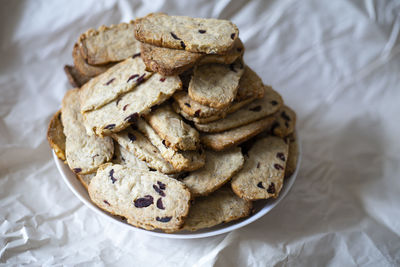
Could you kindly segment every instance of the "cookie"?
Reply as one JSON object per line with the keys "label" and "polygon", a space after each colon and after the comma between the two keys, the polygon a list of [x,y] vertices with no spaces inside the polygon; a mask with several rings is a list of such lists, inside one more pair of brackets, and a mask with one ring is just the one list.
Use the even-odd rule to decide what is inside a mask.
{"label": "cookie", "polygon": [[156,132],[163,140],[164,145],[171,148],[176,151],[181,150],[185,151],[188,150],[195,150],[199,147],[200,143],[199,133],[193,128],[189,125],[185,123],[179,115],[173,111],[169,105],[163,105],[158,108],[146,116],[147,121]]}
{"label": "cookie", "polygon": [[200,169],[190,173],[187,177],[183,178],[182,182],[188,187],[193,197],[204,196],[213,192],[229,181],[230,178],[242,168],[244,161],[244,159],[240,148],[237,147],[223,152],[207,151],[205,152],[206,156],[206,164]]}
{"label": "cookie", "polygon": [[108,137],[102,138],[95,136],[91,136],[87,135],[84,126],[79,104],[79,89],[73,89],[68,91],[67,92],[62,101],[62,108],[61,115],[62,123],[64,127],[63,131],[66,137],[66,160],[71,170],[78,174],[85,174],[93,172],[102,164],[112,159],[114,148],[112,139]]}
{"label": "cookie", "polygon": [[90,80],[90,77],[83,75],[73,66],[67,65],[64,66],[64,71],[71,86],[75,88],[79,88],[88,81]]}
{"label": "cookie", "polygon": [[293,133],[295,128],[296,120],[296,114],[292,109],[285,105],[281,108],[281,110],[275,114],[276,120],[274,124],[271,129],[271,132],[275,135],[283,138]]}
{"label": "cookie", "polygon": [[251,214],[252,206],[252,202],[238,197],[232,191],[229,187],[224,187],[205,197],[196,198],[194,203],[191,207],[182,229],[184,230],[195,231],[203,228],[207,228],[249,216]]}
{"label": "cookie", "polygon": [[[183,117],[188,120],[195,122],[195,123],[204,124],[225,118],[228,114],[232,113],[241,108],[247,105],[256,99],[250,98],[239,102],[235,101],[229,106],[227,108],[220,110],[214,115],[208,117],[204,117],[204,118],[194,116],[194,117],[189,115],[184,111],[181,108],[177,101],[172,104],[172,106],[175,112],[180,114]],[[208,109],[213,109],[200,104],[197,104],[198,105],[204,107]],[[189,102],[184,102],[189,104],[190,106]],[[193,105],[196,107],[196,104]],[[177,95],[177,93],[173,95]],[[186,98],[190,99],[189,97]],[[201,109],[204,110],[206,109]]]}
{"label": "cookie", "polygon": [[133,129],[133,127],[129,127],[123,131],[116,133],[114,133],[110,136],[120,145],[130,153],[132,153],[141,160],[146,162],[149,167],[162,173],[169,174],[179,173],[175,168],[161,156],[160,152],[142,133],[138,131]]}
{"label": "cookie", "polygon": [[244,69],[244,72],[240,80],[239,84],[239,88],[236,95],[236,101],[240,101],[251,98],[263,98],[265,92],[264,88],[267,87],[271,89],[273,89],[269,86],[264,85],[262,80],[250,67],[246,65]]}
{"label": "cookie", "polygon": [[60,160],[64,161],[66,160],[65,153],[65,146],[66,138],[63,131],[63,126],[61,120],[61,110],[59,110],[52,117],[48,126],[47,135],[47,139],[51,147],[54,151],[57,156]]}
{"label": "cookie", "polygon": [[294,172],[295,172],[297,165],[299,149],[298,146],[298,140],[296,132],[295,132],[286,137],[289,142],[289,149],[287,163],[286,161],[285,178],[291,177]]}
{"label": "cookie", "polygon": [[269,129],[275,121],[274,116],[270,116],[265,118],[237,128],[219,133],[209,134],[201,134],[201,143],[205,145],[208,148],[217,151],[221,151],[242,143],[257,135],[263,131]]}
{"label": "cookie", "polygon": [[134,25],[132,20],[130,23],[121,23],[117,25],[111,25],[110,27],[102,26],[97,29],[99,30],[90,29],[79,37],[78,42],[82,57],[90,64],[97,65],[112,62],[118,62],[124,60],[133,55],[140,53],[140,42],[135,39],[134,34]]}
{"label": "cookie", "polygon": [[121,95],[129,92],[152,76],[153,73],[147,72],[145,69],[145,65],[139,56],[127,59],[122,62],[115,65],[102,74],[92,79],[81,88],[80,95],[81,112],[83,113],[94,109],[98,109],[116,99]]}
{"label": "cookie", "polygon": [[76,69],[80,74],[85,76],[88,77],[94,77],[103,73],[111,67],[115,65],[115,63],[111,63],[100,65],[92,65],[88,64],[84,58],[82,56],[79,47],[80,46],[76,43],[73,48],[72,56],[73,56],[74,65]]}
{"label": "cookie", "polygon": [[186,171],[193,171],[199,169],[205,165],[205,154],[202,150],[196,151],[176,151],[171,148],[166,146],[164,141],[153,129],[145,120],[139,119],[137,122],[137,127],[150,141],[158,150],[162,157],[167,161],[172,164],[175,170],[179,172]]}
{"label": "cookie", "polygon": [[238,28],[234,24],[227,20],[194,18],[183,16],[169,16],[163,13],[153,13],[135,20],[135,37],[139,41],[157,46],[176,49],[181,49],[192,52],[200,52],[208,54],[225,54],[233,45],[239,34]]}
{"label": "cookie", "polygon": [[222,109],[230,105],[233,101],[235,99],[239,84],[239,81],[244,71],[243,64],[239,61],[237,61],[231,65],[215,64],[208,64],[194,67],[194,72],[189,84],[188,90],[188,94],[190,98],[199,103],[217,109]]}
{"label": "cookie", "polygon": [[273,136],[270,136],[256,141],[248,152],[248,156],[242,169],[232,178],[231,187],[235,194],[242,198],[249,200],[267,199],[271,197],[277,198],[282,187],[288,153],[288,144],[281,138]]}
{"label": "cookie", "polygon": [[242,126],[261,119],[277,112],[281,108],[283,101],[281,97],[277,92],[272,89],[266,87],[266,91],[263,99],[259,99],[254,101],[250,104],[228,115],[223,119],[204,124],[195,123],[195,127],[199,130],[205,132],[213,133],[220,132],[228,130]]}
{"label": "cookie", "polygon": [[115,147],[114,154],[112,161],[115,164],[126,165],[131,168],[135,168],[145,170],[149,170],[149,168],[146,163],[138,158],[132,153],[128,151],[122,146],[115,142],[114,147]]}
{"label": "cookie", "polygon": [[152,107],[160,104],[169,98],[177,90],[181,90],[181,82],[178,76],[173,76],[163,77],[156,73],[148,80],[141,84],[134,90],[107,104],[99,109],[83,113],[84,119],[84,123],[88,133],[91,134],[95,133],[101,136],[106,135],[123,130],[136,120],[139,116],[150,112]]}
{"label": "cookie", "polygon": [[233,47],[224,55],[209,55],[201,53],[195,53],[182,50],[159,47],[144,43],[141,44],[141,56],[148,70],[159,73],[164,76],[177,75],[182,73],[197,64],[197,65],[213,63],[230,64],[243,55],[244,51],[243,43],[237,38]]}
{"label": "cookie", "polygon": [[132,168],[125,165],[104,164],[98,169],[97,174],[91,181],[88,189],[91,200],[100,208],[114,215],[122,216],[126,218],[128,223],[148,230],[157,229],[167,230],[170,232],[180,229],[189,210],[190,193],[184,184],[174,179],[158,173],[149,171]]}

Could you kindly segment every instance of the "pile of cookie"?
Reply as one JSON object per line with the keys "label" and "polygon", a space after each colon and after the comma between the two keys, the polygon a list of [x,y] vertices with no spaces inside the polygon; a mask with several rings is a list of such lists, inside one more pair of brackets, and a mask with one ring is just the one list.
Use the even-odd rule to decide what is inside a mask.
{"label": "pile of cookie", "polygon": [[294,129],[296,118],[295,112],[285,105],[280,95],[269,86],[263,84],[261,79],[243,60],[244,49],[236,25],[227,20],[193,18],[154,13],[130,22],[87,31],[80,36],[73,49],[74,66],[66,66],[65,70],[74,89],[68,90],[63,99],[61,110],[54,115],[50,123],[47,135],[49,143],[58,157],[66,163],[88,190],[89,196],[98,207],[112,214],[125,218],[129,224],[146,229],[160,229],[168,233],[180,230],[198,230],[245,217],[251,214],[253,201],[278,197],[285,178],[290,176],[295,171],[298,151]]}

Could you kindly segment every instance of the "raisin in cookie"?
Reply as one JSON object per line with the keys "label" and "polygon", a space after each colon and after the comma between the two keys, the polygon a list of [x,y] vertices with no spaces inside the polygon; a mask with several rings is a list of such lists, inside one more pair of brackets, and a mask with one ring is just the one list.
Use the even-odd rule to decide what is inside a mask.
{"label": "raisin in cookie", "polygon": [[200,143],[199,133],[193,128],[189,125],[185,123],[179,115],[173,111],[169,105],[162,105],[152,112],[146,116],[146,120],[157,133],[163,140],[164,145],[169,147],[176,151],[181,150],[195,150],[199,147]]}
{"label": "raisin in cookie", "polygon": [[47,139],[51,147],[54,151],[58,158],[64,161],[66,160],[65,153],[65,146],[66,138],[63,131],[63,126],[61,120],[61,110],[59,110],[52,117],[48,126],[47,135]]}
{"label": "raisin in cookie", "polygon": [[206,151],[206,163],[202,168],[191,173],[182,180],[182,181],[189,189],[193,197],[204,196],[213,192],[229,181],[230,178],[242,168],[244,161],[244,159],[240,148],[236,147],[236,148],[221,152],[210,151]]}
{"label": "raisin in cookie", "polygon": [[180,229],[189,211],[190,194],[185,185],[175,179],[166,176],[155,172],[137,169],[122,165],[104,164],[98,170],[96,175],[91,181],[88,189],[91,200],[100,208],[114,215],[118,215],[127,218],[127,222],[135,226],[150,230],[157,228],[171,232]]}
{"label": "raisin in cookie", "polygon": [[239,81],[244,71],[243,65],[241,61],[237,61],[231,65],[215,64],[208,64],[194,67],[194,72],[189,84],[188,93],[190,98],[199,103],[217,109],[222,109],[228,106],[232,103],[236,96],[239,85]]}
{"label": "raisin in cookie", "polygon": [[140,42],[135,39],[134,34],[134,25],[132,20],[130,23],[121,23],[117,25],[112,25],[109,27],[103,25],[98,30],[90,29],[79,37],[78,42],[82,56],[89,64],[93,64],[95,65],[121,61],[140,52]]}
{"label": "raisin in cookie", "polygon": [[183,230],[195,231],[203,228],[207,228],[249,216],[252,209],[252,202],[238,197],[232,191],[229,187],[224,187],[205,197],[197,198],[191,208],[183,226]]}
{"label": "raisin in cookie", "polygon": [[67,91],[62,102],[62,114],[61,112],[62,123],[64,127],[63,131],[66,137],[66,159],[69,166],[75,173],[84,174],[94,172],[102,163],[109,161],[112,157],[114,149],[113,142],[110,137],[102,138],[95,136],[91,136],[87,135],[84,126],[79,104],[79,89],[74,89]]}
{"label": "raisin in cookie", "polygon": [[83,114],[84,118],[84,123],[87,130],[88,134],[106,135],[123,130],[131,124],[135,122],[139,115],[143,115],[150,112],[151,108],[162,103],[170,97],[176,90],[180,90],[182,85],[178,76],[163,77],[156,73],[151,78],[140,85],[134,90],[107,104],[99,109],[90,111]]}
{"label": "raisin in cookie", "polygon": [[232,179],[231,186],[233,191],[240,197],[249,200],[267,199],[271,197],[276,198],[278,196],[283,184],[284,175],[288,153],[288,144],[281,138],[273,136],[270,136],[256,141],[248,152],[248,156],[243,167]]}
{"label": "raisin in cookie", "polygon": [[239,34],[238,28],[234,24],[227,20],[194,18],[183,16],[169,16],[163,13],[153,13],[135,20],[135,35],[136,39],[142,42],[151,44],[162,47],[186,50],[192,52],[202,52],[208,54],[225,54],[233,45]]}

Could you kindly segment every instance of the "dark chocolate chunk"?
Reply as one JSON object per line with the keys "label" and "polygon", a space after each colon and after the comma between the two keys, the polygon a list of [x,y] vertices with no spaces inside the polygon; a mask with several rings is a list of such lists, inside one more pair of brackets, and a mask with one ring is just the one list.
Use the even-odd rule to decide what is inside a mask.
{"label": "dark chocolate chunk", "polygon": [[136,83],[137,85],[143,83],[141,82],[145,82],[144,81],[145,74],[141,75],[136,81]]}
{"label": "dark chocolate chunk", "polygon": [[159,198],[156,203],[157,208],[164,210],[165,208],[163,205],[162,198]]}
{"label": "dark chocolate chunk", "polygon": [[170,221],[172,217],[171,216],[161,217],[161,218],[157,216],[156,219],[157,221],[162,222],[169,222]]}
{"label": "dark chocolate chunk", "polygon": [[235,37],[235,33],[232,33],[231,35],[231,39],[234,39]]}
{"label": "dark chocolate chunk", "polygon": [[194,114],[194,117],[199,117],[201,110],[196,110]]}
{"label": "dark chocolate chunk", "polygon": [[142,198],[139,198],[134,201],[134,204],[136,208],[142,208],[147,207],[153,204],[153,197],[151,195],[147,195]]}
{"label": "dark chocolate chunk", "polygon": [[129,105],[130,104],[126,104],[123,108],[123,111],[127,110],[126,109]]}
{"label": "dark chocolate chunk", "polygon": [[116,102],[116,106],[118,106],[119,102],[120,102],[121,98],[118,98]]}
{"label": "dark chocolate chunk", "polygon": [[270,103],[274,106],[278,105],[278,102],[274,100],[273,99]]}
{"label": "dark chocolate chunk", "polygon": [[164,77],[163,77],[159,79],[161,80],[159,81],[163,82],[167,79]]}

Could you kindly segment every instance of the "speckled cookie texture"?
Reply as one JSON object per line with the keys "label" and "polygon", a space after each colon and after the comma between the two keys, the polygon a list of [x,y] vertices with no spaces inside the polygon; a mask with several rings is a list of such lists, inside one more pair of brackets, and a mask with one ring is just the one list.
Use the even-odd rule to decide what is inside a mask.
{"label": "speckled cookie texture", "polygon": [[233,47],[224,55],[209,55],[202,53],[195,53],[182,50],[160,47],[144,43],[141,44],[141,56],[148,70],[159,73],[165,76],[178,75],[182,73],[195,65],[199,65],[213,63],[230,64],[243,55],[244,51],[243,45],[239,38],[235,42]]}
{"label": "speckled cookie texture", "polygon": [[163,173],[168,174],[172,174],[180,172],[177,170],[168,162],[162,157],[158,148],[153,145],[143,134],[136,129],[136,130],[130,127],[123,131],[116,133],[112,134],[112,138],[118,142],[121,146],[141,160],[145,161],[149,167]]}
{"label": "speckled cookie texture", "polygon": [[111,25],[110,27],[104,26],[99,27],[98,30],[90,29],[79,37],[78,42],[81,53],[83,57],[89,64],[93,64],[95,65],[121,61],[140,52],[140,42],[135,39],[134,34],[134,25],[132,20],[130,23],[121,23],[117,25]]}
{"label": "speckled cookie texture", "polygon": [[283,104],[283,101],[281,97],[277,92],[272,89],[265,87],[267,88],[263,99],[259,99],[244,107],[228,115],[224,118],[220,120],[211,122],[206,124],[201,124],[195,123],[196,128],[201,131],[206,132],[212,133],[225,131],[231,129],[242,126],[261,119],[265,117],[273,114],[277,112]]}
{"label": "speckled cookie texture", "polygon": [[88,76],[82,75],[74,66],[66,65],[64,67],[64,71],[71,86],[75,88],[79,88],[88,81],[90,80],[90,77]]}
{"label": "speckled cookie texture", "polygon": [[228,106],[232,103],[236,96],[239,85],[239,81],[244,71],[243,63],[240,60],[230,65],[218,64],[207,64],[195,67],[194,72],[189,84],[188,93],[190,98],[199,103],[217,109],[222,109]]}
{"label": "speckled cookie texture", "polygon": [[47,139],[51,147],[54,151],[58,158],[64,161],[66,160],[65,153],[65,146],[66,138],[63,131],[63,126],[61,120],[61,110],[58,110],[52,117],[48,126],[47,135]]}
{"label": "speckled cookie texture", "polygon": [[271,132],[275,135],[283,138],[293,133],[295,128],[296,120],[296,114],[292,109],[285,105],[281,108],[281,110],[275,114],[276,120],[274,124],[271,129]]}
{"label": "speckled cookie texture", "polygon": [[181,49],[193,52],[200,52],[208,54],[225,54],[233,45],[239,34],[238,28],[231,22],[226,20],[212,19],[192,18],[184,16],[169,16],[163,13],[153,13],[135,20],[135,36],[137,40],[158,46],[176,49]]}
{"label": "speckled cookie texture", "polygon": [[276,119],[272,116],[270,116],[265,118],[237,128],[222,132],[218,133],[204,134],[201,135],[201,143],[206,147],[212,150],[221,151],[240,144],[261,133],[262,131],[267,130],[272,126]]}
{"label": "speckled cookie texture", "polygon": [[126,166],[115,164],[105,164],[98,169],[97,174],[91,181],[89,187],[89,195],[92,201],[100,208],[112,214],[122,216],[126,218],[128,223],[148,230],[157,229],[166,230],[170,232],[180,229],[189,211],[190,194],[185,185],[175,179],[166,176],[155,172],[137,169]]}
{"label": "speckled cookie texture", "polygon": [[181,150],[195,150],[199,148],[200,142],[199,133],[193,128],[182,120],[182,118],[176,113],[175,113],[169,105],[163,105],[158,108],[146,116],[146,120],[157,133],[163,140],[164,145],[169,147],[176,151]]}
{"label": "speckled cookie texture", "polygon": [[206,164],[200,169],[190,173],[187,177],[183,178],[182,182],[188,187],[193,197],[204,196],[213,192],[225,184],[236,173],[243,167],[244,159],[240,148],[237,147],[223,152],[207,151],[205,152],[206,156]]}
{"label": "speckled cookie texture", "polygon": [[252,206],[252,202],[238,197],[232,191],[229,187],[224,187],[205,197],[197,198],[191,207],[187,218],[183,226],[183,230],[195,231],[203,228],[207,228],[249,216],[251,214]]}
{"label": "speckled cookie texture", "polygon": [[249,200],[267,199],[272,197],[277,198],[282,187],[288,153],[288,144],[281,138],[273,136],[270,136],[256,141],[248,152],[248,156],[243,167],[232,179],[231,186],[233,191],[240,197]]}
{"label": "speckled cookie texture", "polygon": [[84,123],[87,130],[88,134],[106,135],[123,130],[132,123],[134,123],[139,116],[149,113],[153,106],[161,104],[171,96],[176,91],[181,89],[182,84],[178,76],[172,76],[164,77],[156,73],[148,80],[138,86],[134,90],[107,104],[99,109],[90,111],[83,114],[84,118]]}
{"label": "speckled cookie texture", "polygon": [[141,160],[132,153],[131,153],[126,149],[124,147],[117,143],[115,143],[114,146],[115,150],[114,151],[114,155],[112,161],[112,163],[116,164],[125,165],[132,168],[136,168],[144,170],[149,170],[149,168],[145,162]]}
{"label": "speckled cookie texture", "polygon": [[62,103],[62,123],[64,127],[63,131],[66,137],[66,159],[69,166],[75,173],[81,174],[85,174],[93,172],[102,164],[110,160],[111,160],[114,150],[113,141],[110,137],[103,138],[87,135],[84,127],[79,105],[79,89],[72,89],[67,92],[64,97]]}
{"label": "speckled cookie texture", "polygon": [[91,78],[101,74],[108,70],[111,67],[115,65],[115,63],[110,63],[99,65],[92,65],[88,64],[84,58],[82,56],[78,44],[75,44],[73,48],[72,56],[73,56],[74,65],[76,69],[80,74]]}
{"label": "speckled cookie texture", "polygon": [[145,120],[139,119],[137,122],[137,126],[138,128],[158,150],[162,157],[171,164],[177,172],[186,171],[191,171],[196,170],[204,166],[205,162],[205,154],[202,150],[194,151],[176,151],[166,146],[164,141]]}
{"label": "speckled cookie texture", "polygon": [[295,132],[293,133],[287,137],[287,141],[289,142],[289,149],[287,162],[285,172],[285,178],[291,177],[294,172],[295,172],[297,165],[299,149],[298,144],[298,140],[297,133]]}
{"label": "speckled cookie texture", "polygon": [[129,58],[120,63],[117,64],[102,74],[92,79],[81,88],[80,94],[81,112],[86,112],[94,109],[98,109],[110,102],[116,99],[123,94],[129,92],[152,76],[153,73],[146,71],[144,63],[139,56]]}

